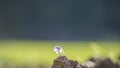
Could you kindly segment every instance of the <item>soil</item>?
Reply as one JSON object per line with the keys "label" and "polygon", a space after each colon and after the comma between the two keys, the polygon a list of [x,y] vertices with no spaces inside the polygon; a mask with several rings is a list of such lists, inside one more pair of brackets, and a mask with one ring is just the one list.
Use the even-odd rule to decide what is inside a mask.
{"label": "soil", "polygon": [[65,56],[61,56],[57,57],[54,61],[52,66],[50,67],[52,68],[120,68],[119,64],[117,63],[111,62],[113,61],[109,58],[103,59],[97,58],[93,58],[93,57],[88,60],[85,64],[82,64],[75,60],[71,60],[69,59]]}

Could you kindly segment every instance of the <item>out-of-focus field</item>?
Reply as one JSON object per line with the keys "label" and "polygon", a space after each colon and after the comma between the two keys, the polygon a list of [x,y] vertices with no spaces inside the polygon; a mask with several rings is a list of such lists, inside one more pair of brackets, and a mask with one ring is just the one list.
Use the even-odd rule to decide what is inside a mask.
{"label": "out-of-focus field", "polygon": [[20,64],[41,64],[41,63],[49,65],[52,64],[54,59],[58,56],[53,50],[54,46],[56,45],[60,45],[64,50],[66,54],[70,59],[74,59],[80,61],[78,62],[83,62],[89,58],[90,57],[94,55],[100,55],[101,57],[105,57],[109,56],[110,57],[115,61],[116,61],[118,56],[120,53],[120,43],[118,42],[88,42],[72,41],[61,42],[49,41],[15,41],[11,40],[13,41],[8,40],[10,41],[0,41],[0,63],[2,62],[6,62]]}

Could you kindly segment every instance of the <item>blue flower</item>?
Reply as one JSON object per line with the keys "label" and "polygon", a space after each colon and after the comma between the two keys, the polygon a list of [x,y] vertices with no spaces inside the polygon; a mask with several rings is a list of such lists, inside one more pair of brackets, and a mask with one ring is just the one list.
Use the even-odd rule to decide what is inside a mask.
{"label": "blue flower", "polygon": [[54,52],[55,50],[56,54],[61,53],[59,54],[63,53],[63,51],[62,47],[61,47],[58,45],[54,47]]}

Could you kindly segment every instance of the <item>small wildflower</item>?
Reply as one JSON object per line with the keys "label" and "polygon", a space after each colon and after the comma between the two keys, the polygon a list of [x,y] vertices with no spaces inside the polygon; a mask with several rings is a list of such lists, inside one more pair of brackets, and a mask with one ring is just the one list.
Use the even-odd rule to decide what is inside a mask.
{"label": "small wildflower", "polygon": [[54,47],[54,52],[55,50],[56,54],[64,54],[64,50],[62,49],[63,48],[58,45]]}

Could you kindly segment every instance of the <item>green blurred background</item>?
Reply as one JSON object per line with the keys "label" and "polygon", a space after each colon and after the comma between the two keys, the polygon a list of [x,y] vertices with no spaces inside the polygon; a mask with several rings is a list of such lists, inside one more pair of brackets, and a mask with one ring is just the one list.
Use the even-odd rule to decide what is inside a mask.
{"label": "green blurred background", "polygon": [[66,54],[66,55],[69,59],[73,59],[79,61],[81,63],[83,63],[90,58],[94,56],[98,56],[102,58],[110,57],[114,62],[118,61],[118,57],[120,53],[120,51],[119,47],[120,43],[118,42],[93,42],[85,41],[87,42],[81,41],[64,41],[66,42],[60,41],[40,41],[28,40],[30,41],[24,40],[16,40],[18,41],[14,40],[3,40],[5,41],[0,41],[0,63],[7,64],[13,66],[11,65],[28,66],[37,66],[41,65],[50,66],[53,62],[53,60],[57,57],[61,55],[55,53],[53,49],[55,46],[56,45],[60,45],[64,50]]}
{"label": "green blurred background", "polygon": [[82,63],[92,56],[99,56],[103,58],[108,57],[110,57],[113,61],[117,61],[120,54],[120,42],[119,44],[120,38],[120,1],[118,0],[65,0],[14,0],[0,0],[0,68],[7,68],[3,66],[5,66],[13,68],[17,68],[17,66],[21,66],[21,68],[27,68],[25,67],[31,68],[31,67],[35,68],[35,66],[50,66],[53,62],[54,59],[59,56],[53,50],[54,46],[59,45],[63,48],[68,58],[77,60]]}

